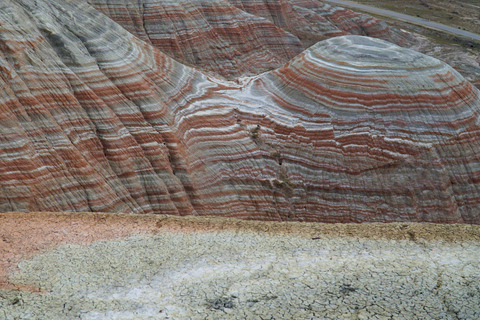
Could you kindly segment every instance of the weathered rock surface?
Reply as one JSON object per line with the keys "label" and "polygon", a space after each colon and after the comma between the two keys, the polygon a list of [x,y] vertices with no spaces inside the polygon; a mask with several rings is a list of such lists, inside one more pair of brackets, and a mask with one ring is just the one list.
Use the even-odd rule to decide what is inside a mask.
{"label": "weathered rock surface", "polygon": [[[0,213],[0,231],[8,229],[6,241],[0,242],[0,265],[9,267],[0,269],[0,318],[39,319],[268,319],[365,319],[382,318],[405,319],[476,319],[480,317],[478,298],[480,287],[480,227],[470,225],[402,224],[321,224],[252,222],[213,218],[104,214]],[[1,277],[6,269],[10,287],[17,286],[25,290],[13,290],[3,285]],[[6,243],[9,250],[5,253],[2,249]]]}
{"label": "weathered rock surface", "polygon": [[478,114],[480,103],[480,92],[445,63],[377,39],[355,36],[338,37],[319,43],[298,56],[282,68],[259,76],[231,81],[223,81],[176,62],[145,41],[140,40],[85,2],[71,1],[25,1],[3,1],[0,7],[2,29],[0,43],[0,128],[0,211],[95,211],[106,212],[215,215],[248,219],[338,222],[419,221],[450,223],[480,223],[479,166],[480,156]]}
{"label": "weathered rock surface", "polygon": [[445,62],[451,66],[461,74],[466,79],[480,89],[480,55],[477,49],[470,48],[457,44],[444,44],[440,45],[428,40],[426,37],[417,36],[417,42],[413,44],[410,48],[414,50],[436,58]]}
{"label": "weathered rock surface", "polygon": [[401,45],[407,45],[412,39],[411,35],[394,28],[390,28],[386,23],[374,17],[368,15],[355,12],[349,9],[331,5],[317,0],[228,0],[238,7],[252,14],[264,17],[273,22],[278,26],[293,33],[299,37],[306,46],[309,46],[318,40],[348,34],[369,36],[386,40]]}
{"label": "weathered rock surface", "polygon": [[[331,216],[342,221],[379,221],[375,218],[393,212],[402,220],[478,223],[477,165],[479,145],[478,117],[479,91],[447,65],[433,58],[371,38],[350,36],[326,40],[304,52],[282,68],[252,80],[239,95],[256,105],[266,104],[270,106],[269,114],[258,120],[266,129],[257,143],[265,150],[271,150],[279,160],[280,171],[293,186],[302,185],[302,190],[293,188],[289,203],[298,213],[304,204],[311,213],[311,203],[320,212],[336,212]],[[312,199],[310,203],[299,199]]]}
{"label": "weathered rock surface", "polygon": [[234,78],[240,75],[252,75],[280,66],[301,52],[303,47],[299,39],[293,35],[276,26],[266,19],[249,14],[231,5],[228,1],[220,0],[149,0],[140,2],[129,0],[112,1],[100,0],[88,0],[96,9],[116,21],[127,30],[141,39],[150,43],[163,52],[183,63],[230,78]]}
{"label": "weathered rock surface", "polygon": [[335,36],[352,34],[376,37],[402,45],[409,43],[411,35],[391,28],[383,22],[373,17],[323,3],[316,0],[193,0],[149,0],[140,2],[131,0],[108,1],[104,0],[86,0],[98,10],[114,20],[139,38],[150,43],[176,60],[232,79],[239,76],[256,74],[279,67],[311,45],[321,40]]}

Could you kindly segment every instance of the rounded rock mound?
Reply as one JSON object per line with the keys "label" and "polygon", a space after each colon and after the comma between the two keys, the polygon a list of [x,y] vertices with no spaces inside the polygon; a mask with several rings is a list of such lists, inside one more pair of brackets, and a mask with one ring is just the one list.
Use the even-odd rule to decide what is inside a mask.
{"label": "rounded rock mound", "polygon": [[[258,78],[249,85],[255,101],[266,100],[270,105],[272,118],[283,125],[283,140],[278,140],[279,135],[264,135],[265,145],[282,149],[283,166],[287,168],[293,184],[303,186],[301,193],[294,194],[292,200],[304,199],[314,217],[323,216],[323,221],[347,222],[376,221],[431,221],[453,223],[460,222],[479,223],[479,183],[480,136],[478,116],[480,101],[479,91],[448,65],[438,60],[378,39],[359,36],[343,36],[320,42],[295,58],[284,67]],[[299,152],[299,143],[305,147]]]}

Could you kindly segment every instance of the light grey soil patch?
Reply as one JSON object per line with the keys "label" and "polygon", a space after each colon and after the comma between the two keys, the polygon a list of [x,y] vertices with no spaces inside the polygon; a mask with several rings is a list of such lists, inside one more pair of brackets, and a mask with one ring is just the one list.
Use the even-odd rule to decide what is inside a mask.
{"label": "light grey soil patch", "polygon": [[226,231],[205,233],[160,233],[154,236],[137,236],[118,241],[102,241],[87,245],[64,245],[20,263],[18,272],[11,277],[11,282],[41,287],[47,291],[43,294],[0,289],[0,319],[283,319],[480,319],[480,246],[478,242],[456,243],[420,240],[354,239],[335,238],[329,239],[265,235],[259,233]]}

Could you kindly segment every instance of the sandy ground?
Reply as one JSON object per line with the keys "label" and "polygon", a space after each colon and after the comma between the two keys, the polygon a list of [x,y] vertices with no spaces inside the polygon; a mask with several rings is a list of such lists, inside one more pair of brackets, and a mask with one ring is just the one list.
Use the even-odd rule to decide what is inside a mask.
{"label": "sandy ground", "polygon": [[323,224],[255,222],[216,218],[117,215],[107,214],[10,213],[0,215],[0,319],[476,319],[480,318],[480,227],[468,225],[398,224]]}

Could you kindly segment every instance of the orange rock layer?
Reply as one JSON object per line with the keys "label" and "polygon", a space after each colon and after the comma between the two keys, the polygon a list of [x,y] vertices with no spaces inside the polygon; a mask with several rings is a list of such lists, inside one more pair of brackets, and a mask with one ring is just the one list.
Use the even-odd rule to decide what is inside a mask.
{"label": "orange rock layer", "polygon": [[480,170],[479,91],[443,62],[380,40],[361,36],[343,36],[321,42],[296,57],[282,68],[262,75],[231,81],[224,81],[176,62],[150,44],[136,37],[85,2],[69,0],[10,1],[0,5],[0,211],[111,212],[189,215],[212,215],[247,219],[338,222],[360,222],[423,221],[445,223],[480,223]]}

